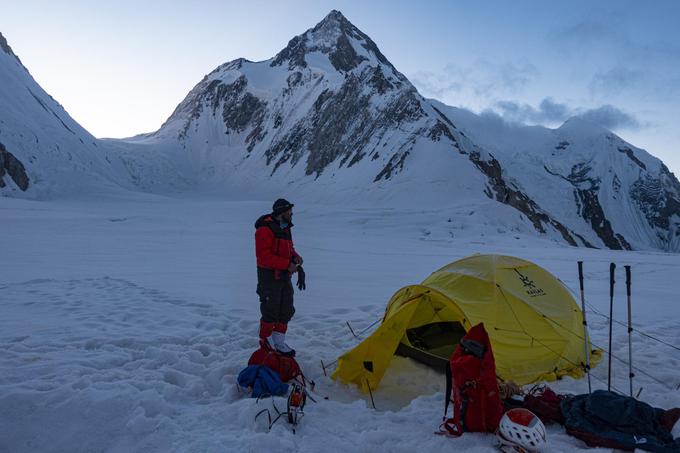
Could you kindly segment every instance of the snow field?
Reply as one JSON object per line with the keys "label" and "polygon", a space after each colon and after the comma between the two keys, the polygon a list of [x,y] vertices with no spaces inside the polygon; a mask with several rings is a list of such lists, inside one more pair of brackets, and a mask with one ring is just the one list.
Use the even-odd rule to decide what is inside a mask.
{"label": "snow field", "polygon": [[[397,357],[374,395],[377,410],[372,409],[369,398],[324,376],[319,361],[329,363],[357,343],[344,322],[349,321],[357,334],[381,317],[389,296],[402,286],[420,281],[440,266],[475,252],[511,254],[534,261],[550,270],[574,290],[578,290],[576,260],[584,260],[587,299],[599,312],[608,313],[610,260],[618,264],[615,319],[626,321],[623,264],[632,264],[634,325],[668,343],[680,345],[676,288],[680,257],[661,253],[576,249],[514,231],[500,232],[475,216],[476,229],[455,214],[452,222],[431,223],[434,213],[353,207],[333,208],[296,202],[294,237],[308,275],[308,291],[296,294],[296,313],[287,336],[307,376],[318,383],[296,435],[283,420],[268,433],[264,418],[253,420],[260,410],[273,407],[271,400],[256,401],[237,391],[236,377],[257,345],[258,302],[255,293],[253,222],[272,202],[232,202],[130,195],[128,199],[111,200],[103,204],[85,201],[36,202],[2,199],[0,205],[3,228],[0,244],[4,259],[0,263],[0,452],[105,452],[344,451],[398,451],[459,449],[494,452],[494,436],[469,433],[456,440],[433,435],[442,416],[444,377],[410,360]],[[680,406],[680,391],[666,388],[680,385],[679,352],[634,333],[634,365],[663,383],[638,373],[634,382],[644,401],[665,408]],[[551,451],[581,451],[586,447],[557,427],[548,427]],[[594,344],[607,347],[608,323],[589,308],[588,317]],[[613,354],[627,361],[629,345],[625,327],[614,325]],[[565,379],[550,385],[558,392],[587,392],[586,380]],[[613,386],[628,392],[628,365],[613,361]],[[604,388],[608,371],[604,360],[593,372],[593,388]],[[275,398],[277,408],[285,408],[285,398]]]}

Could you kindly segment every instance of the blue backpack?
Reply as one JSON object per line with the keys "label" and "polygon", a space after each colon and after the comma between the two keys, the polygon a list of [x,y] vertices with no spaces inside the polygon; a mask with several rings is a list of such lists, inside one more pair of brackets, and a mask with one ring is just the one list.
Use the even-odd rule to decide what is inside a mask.
{"label": "blue backpack", "polygon": [[241,387],[248,388],[252,388],[252,397],[257,398],[278,395],[285,395],[288,390],[288,384],[283,383],[277,373],[266,366],[260,365],[250,365],[240,372],[238,378],[238,383]]}

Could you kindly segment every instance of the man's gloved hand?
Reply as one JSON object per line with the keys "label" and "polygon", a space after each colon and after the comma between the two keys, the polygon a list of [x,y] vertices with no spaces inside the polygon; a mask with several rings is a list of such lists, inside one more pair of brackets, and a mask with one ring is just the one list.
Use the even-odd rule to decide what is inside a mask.
{"label": "man's gloved hand", "polygon": [[303,258],[299,255],[298,255],[294,257],[293,262],[298,265],[302,265],[303,263]]}
{"label": "man's gloved hand", "polygon": [[306,285],[305,278],[306,276],[302,266],[298,266],[297,269],[298,273],[297,286],[299,290],[304,290],[306,289]]}
{"label": "man's gloved hand", "polygon": [[298,265],[295,263],[291,262],[289,265],[287,270],[291,273],[291,274],[296,272],[298,268]]}

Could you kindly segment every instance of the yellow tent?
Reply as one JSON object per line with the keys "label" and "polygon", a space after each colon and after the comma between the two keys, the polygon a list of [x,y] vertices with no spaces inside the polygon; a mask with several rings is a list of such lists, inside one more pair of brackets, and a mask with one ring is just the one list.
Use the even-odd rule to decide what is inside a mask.
{"label": "yellow tent", "polygon": [[[353,349],[339,357],[338,366],[332,377],[344,383],[354,383],[364,391],[377,387],[394,354],[409,356],[424,363],[440,368],[446,365],[460,338],[474,325],[483,322],[491,340],[498,377],[503,380],[511,380],[521,385],[543,380],[553,380],[565,375],[582,377],[585,352],[582,312],[565,286],[546,270],[530,262],[515,257],[495,255],[475,255],[452,263],[436,271],[420,284],[403,287],[389,300],[382,323],[376,331]],[[600,350],[592,352],[591,362],[596,363],[602,354]]]}

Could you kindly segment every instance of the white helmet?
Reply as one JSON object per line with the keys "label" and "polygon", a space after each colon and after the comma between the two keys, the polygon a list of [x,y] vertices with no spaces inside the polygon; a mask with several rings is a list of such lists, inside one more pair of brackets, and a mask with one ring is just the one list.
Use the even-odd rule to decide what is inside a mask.
{"label": "white helmet", "polygon": [[516,408],[508,411],[502,417],[496,434],[501,446],[501,451],[527,452],[532,453],[541,452],[547,444],[545,426],[537,416],[529,410],[522,408]]}

